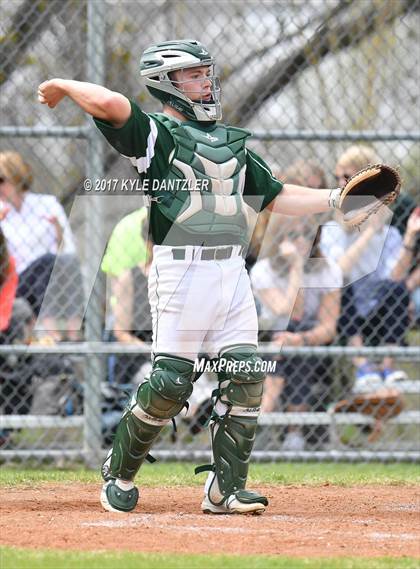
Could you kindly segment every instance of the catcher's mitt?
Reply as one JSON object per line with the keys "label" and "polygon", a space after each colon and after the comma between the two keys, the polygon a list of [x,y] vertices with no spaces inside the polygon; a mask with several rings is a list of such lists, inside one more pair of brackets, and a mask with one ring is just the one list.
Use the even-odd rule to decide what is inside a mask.
{"label": "catcher's mitt", "polygon": [[358,172],[350,178],[341,190],[338,203],[338,208],[343,214],[345,224],[352,227],[357,227],[369,218],[369,216],[377,212],[382,206],[391,204],[399,196],[401,185],[401,179],[397,170],[389,166],[382,164],[370,165]]}
{"label": "catcher's mitt", "polygon": [[335,404],[334,408],[334,412],[362,413],[371,416],[377,420],[385,420],[398,415],[404,409],[404,403],[399,391],[392,389],[389,389],[373,393],[358,394],[348,399],[342,400]]}

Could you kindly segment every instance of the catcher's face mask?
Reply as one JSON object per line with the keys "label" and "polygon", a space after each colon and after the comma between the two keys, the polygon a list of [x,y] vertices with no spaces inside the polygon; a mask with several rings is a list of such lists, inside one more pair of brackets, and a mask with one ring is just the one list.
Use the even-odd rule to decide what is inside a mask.
{"label": "catcher's face mask", "polygon": [[210,65],[175,71],[170,74],[170,79],[173,86],[180,92],[180,96],[184,96],[189,100],[191,105],[200,104],[203,108],[207,105],[215,105],[215,101],[220,101],[220,81],[214,74],[214,66]]}
{"label": "catcher's face mask", "polygon": [[150,93],[163,103],[173,107],[187,118],[191,120],[206,122],[220,120],[222,116],[220,100],[220,85],[219,80],[214,73],[214,61],[208,51],[201,43],[194,40],[177,40],[152,46],[143,53],[140,64],[141,74]]}

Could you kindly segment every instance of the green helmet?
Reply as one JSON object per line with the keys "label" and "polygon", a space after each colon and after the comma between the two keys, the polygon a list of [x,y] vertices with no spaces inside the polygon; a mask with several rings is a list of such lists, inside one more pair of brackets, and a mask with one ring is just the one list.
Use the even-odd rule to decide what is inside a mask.
{"label": "green helmet", "polygon": [[[189,119],[197,121],[213,121],[220,120],[222,116],[220,100],[220,86],[219,79],[213,75],[214,60],[206,49],[201,43],[194,40],[175,40],[154,45],[146,49],[141,57],[140,66],[141,76],[145,78],[145,83],[150,93],[163,103],[171,106]],[[194,101],[188,97],[171,81],[169,74],[173,71],[205,66],[211,67],[211,73],[207,78],[211,83],[211,99]],[[183,81],[176,83],[179,85]]]}

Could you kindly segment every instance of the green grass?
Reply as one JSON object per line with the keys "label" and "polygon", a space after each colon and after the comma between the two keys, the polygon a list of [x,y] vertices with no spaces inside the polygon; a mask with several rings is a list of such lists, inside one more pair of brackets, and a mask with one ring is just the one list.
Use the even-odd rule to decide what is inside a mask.
{"label": "green grass", "polygon": [[120,553],[108,552],[82,552],[30,550],[26,549],[4,548],[0,553],[0,569],[155,569],[221,569],[287,569],[419,569],[419,560],[411,558],[378,558],[374,559],[362,558],[318,558],[314,559],[302,558],[298,559],[292,558],[265,556],[249,556],[245,557],[229,556],[181,555],[145,554],[124,552]]}
{"label": "green grass", "polygon": [[[420,483],[420,466],[415,464],[385,464],[379,463],[361,464],[329,463],[272,463],[268,464],[255,464],[250,467],[249,484],[316,485],[331,484],[345,486],[371,484],[383,484],[392,485]],[[1,467],[0,472],[0,486],[30,485],[46,482],[65,482],[100,483],[99,472],[81,468],[60,470],[56,469],[24,469],[16,467]],[[194,476],[194,465],[185,463],[157,463],[153,465],[145,464],[138,477],[138,481],[141,486],[178,486],[203,485],[204,475]]]}

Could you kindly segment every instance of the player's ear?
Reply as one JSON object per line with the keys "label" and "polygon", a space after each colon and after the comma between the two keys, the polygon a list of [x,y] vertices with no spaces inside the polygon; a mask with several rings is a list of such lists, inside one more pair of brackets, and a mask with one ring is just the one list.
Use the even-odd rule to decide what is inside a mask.
{"label": "player's ear", "polygon": [[176,87],[178,87],[177,83],[181,80],[180,77],[180,73],[181,75],[182,71],[173,71],[169,73],[168,72],[168,76],[171,81],[174,85]]}

